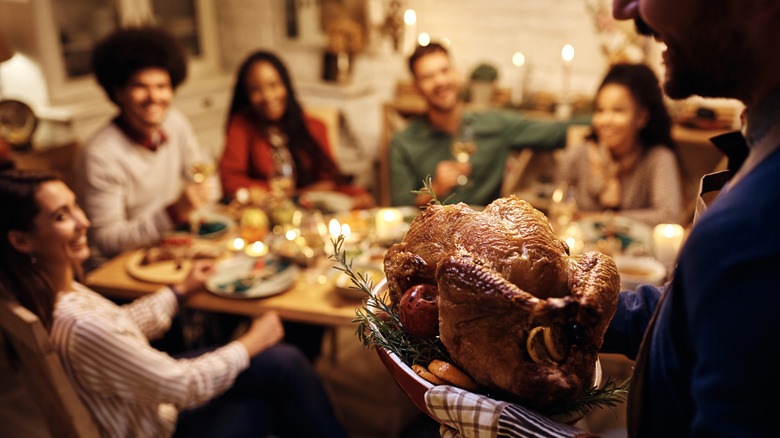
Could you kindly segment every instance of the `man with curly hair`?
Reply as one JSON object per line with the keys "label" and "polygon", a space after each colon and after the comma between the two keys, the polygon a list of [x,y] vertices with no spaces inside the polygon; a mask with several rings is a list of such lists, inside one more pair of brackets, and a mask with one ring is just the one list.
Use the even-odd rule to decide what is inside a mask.
{"label": "man with curly hair", "polygon": [[171,107],[174,91],[186,79],[187,69],[186,57],[177,40],[165,31],[154,28],[129,28],[118,30],[97,44],[92,55],[92,65],[97,80],[109,98],[119,108],[119,114],[86,142],[77,164],[82,203],[93,225],[90,238],[99,256],[111,257],[123,251],[140,247],[160,239],[166,231],[187,223],[190,213],[206,203],[213,188],[207,184],[191,182],[190,165],[200,159],[201,153],[191,125],[181,112]]}

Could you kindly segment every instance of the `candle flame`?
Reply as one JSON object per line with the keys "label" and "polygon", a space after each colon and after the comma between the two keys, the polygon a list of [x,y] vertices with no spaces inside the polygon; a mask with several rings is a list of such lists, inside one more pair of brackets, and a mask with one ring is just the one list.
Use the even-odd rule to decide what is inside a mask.
{"label": "candle flame", "polygon": [[241,250],[244,247],[246,243],[241,237],[234,239],[232,243],[233,248],[237,250]]}
{"label": "candle flame", "polygon": [[512,64],[518,67],[522,66],[525,62],[525,56],[520,52],[515,52],[512,57]]}
{"label": "candle flame", "polygon": [[418,39],[418,44],[421,46],[426,46],[430,44],[431,40],[430,35],[424,32],[419,34]]}
{"label": "candle flame", "polygon": [[334,218],[329,221],[328,227],[330,235],[334,238],[336,238],[340,235],[341,231],[341,226],[338,221],[338,220]]}
{"label": "candle flame", "polygon": [[567,62],[571,62],[573,60],[574,54],[574,49],[572,45],[567,43],[563,46],[562,53],[561,51],[563,60]]}
{"label": "candle flame", "polygon": [[385,221],[390,222],[394,221],[395,217],[395,211],[391,209],[386,209],[383,213],[383,217]]}
{"label": "candle flame", "polygon": [[255,241],[251,246],[246,247],[245,252],[248,255],[252,257],[256,257],[264,255],[268,251],[264,244],[260,241]]}
{"label": "candle flame", "polygon": [[404,13],[404,21],[406,25],[412,25],[416,23],[416,12],[412,9],[407,9]]}
{"label": "candle flame", "polygon": [[299,234],[295,231],[297,230],[289,229],[291,230],[286,231],[285,235],[286,239],[291,241],[295,240],[298,235]]}
{"label": "candle flame", "polygon": [[673,237],[677,234],[675,225],[671,224],[668,224],[664,226],[663,231],[664,236],[668,238],[672,238]]}

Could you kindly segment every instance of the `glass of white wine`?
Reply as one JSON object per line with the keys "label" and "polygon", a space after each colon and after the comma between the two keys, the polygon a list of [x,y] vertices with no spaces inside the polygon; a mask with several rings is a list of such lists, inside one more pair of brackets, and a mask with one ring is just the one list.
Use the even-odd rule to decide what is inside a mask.
{"label": "glass of white wine", "polygon": [[[477,147],[474,136],[474,131],[470,124],[464,121],[455,138],[450,147],[450,151],[455,160],[461,163],[468,163],[472,155],[476,153]],[[460,175],[457,181],[460,186],[464,186],[470,183],[469,178],[465,175]]]}
{"label": "glass of white wine", "polygon": [[[205,159],[191,163],[188,170],[190,175],[191,181],[198,184],[204,183],[216,174],[216,165],[214,159]],[[189,217],[190,233],[195,237],[199,237],[203,206],[191,212]],[[209,201],[214,201],[217,199],[212,196]]]}

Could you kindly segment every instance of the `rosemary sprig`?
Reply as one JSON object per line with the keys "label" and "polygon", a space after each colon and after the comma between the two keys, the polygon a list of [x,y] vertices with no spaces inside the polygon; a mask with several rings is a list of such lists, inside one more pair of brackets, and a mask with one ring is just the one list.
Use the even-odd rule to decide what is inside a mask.
{"label": "rosemary sprig", "polygon": [[374,286],[372,277],[365,277],[359,272],[352,271],[352,261],[346,257],[346,252],[343,248],[344,236],[340,236],[332,242],[334,246],[334,252],[331,258],[337,262],[336,269],[344,272],[349,277],[353,284],[352,288],[362,291],[367,294],[362,307],[357,307],[354,321],[358,324],[356,334],[363,348],[384,348],[398,355],[404,363],[411,365],[418,363],[426,365],[434,359],[451,360],[439,338],[427,339],[418,338],[410,335],[402,328],[397,309],[387,302],[385,297],[375,296],[372,292]]}
{"label": "rosemary sprig", "polygon": [[451,199],[454,194],[452,194],[443,200],[445,201],[440,201],[436,195],[432,187],[432,178],[429,174],[422,180],[423,186],[421,189],[412,191],[413,194],[425,194],[431,196],[431,199],[428,204],[431,205],[445,205]]}
{"label": "rosemary sprig", "polygon": [[[352,270],[352,260],[347,258],[346,252],[343,248],[344,236],[340,235],[336,240],[332,240],[334,251],[330,257],[338,263],[335,268],[346,273],[353,283],[353,288],[363,291],[367,295],[362,307],[357,307],[353,322],[357,323],[356,335],[364,348],[383,348],[393,352],[408,366],[419,364],[426,366],[434,359],[453,362],[439,338],[423,339],[411,336],[404,330],[400,321],[397,309],[387,302],[385,297],[373,295],[373,279]],[[596,407],[615,407],[626,400],[630,378],[619,385],[610,377],[602,387],[592,387],[585,390],[574,400],[558,403],[547,407],[542,411],[548,415],[575,413],[584,414]]]}
{"label": "rosemary sprig", "polygon": [[584,390],[582,394],[574,400],[555,404],[545,409],[548,414],[554,414],[576,412],[582,415],[586,414],[592,409],[596,407],[602,408],[609,407],[610,409],[626,401],[630,384],[630,377],[625,380],[621,384],[617,384],[613,378],[609,377],[602,387],[592,387]]}

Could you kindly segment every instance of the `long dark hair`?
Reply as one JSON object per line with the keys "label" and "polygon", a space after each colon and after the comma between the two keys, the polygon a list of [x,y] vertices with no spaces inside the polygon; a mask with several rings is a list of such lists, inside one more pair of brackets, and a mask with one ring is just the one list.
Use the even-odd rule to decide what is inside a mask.
{"label": "long dark hair", "polygon": [[37,315],[47,329],[51,327],[56,294],[53,283],[45,271],[35,264],[31,255],[19,252],[11,244],[8,236],[10,231],[31,232],[33,228],[34,219],[40,210],[36,197],[37,189],[45,182],[62,180],[56,175],[51,173],[35,171],[9,170],[0,173],[0,203],[3,207],[0,212],[0,231],[2,235],[0,242],[0,295],[17,300],[22,305]]}
{"label": "long dark hair", "polygon": [[288,138],[288,147],[298,169],[297,186],[302,187],[309,185],[317,181],[317,175],[305,174],[300,171],[305,168],[302,158],[305,155],[310,157],[312,163],[316,163],[317,167],[339,182],[343,182],[344,178],[335,163],[316,141],[307,128],[303,114],[302,108],[296,97],[288,71],[279,58],[272,53],[265,51],[257,51],[250,55],[241,65],[237,75],[226,127],[230,125],[230,122],[234,116],[241,113],[246,115],[256,122],[262,134],[267,137],[267,129],[271,122],[257,115],[252,108],[246,87],[246,78],[250,69],[255,63],[264,61],[272,65],[278,72],[287,91],[287,99],[286,110],[280,121],[280,127]]}
{"label": "long dark hair", "polygon": [[[639,131],[639,137],[643,148],[647,149],[656,145],[662,145],[674,149],[674,142],[671,136],[672,121],[663,100],[663,96],[657,76],[648,66],[641,64],[618,63],[612,66],[606,75],[598,89],[599,93],[606,85],[613,84],[623,85],[628,89],[640,108],[647,109],[649,117],[646,126]],[[595,131],[587,138],[596,141],[597,137]]]}

